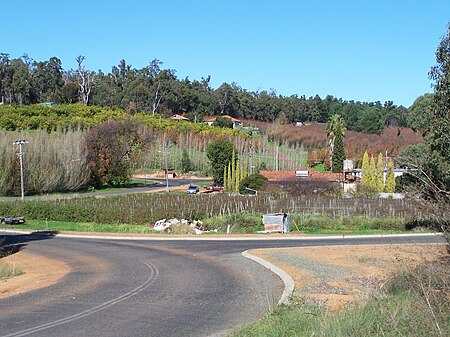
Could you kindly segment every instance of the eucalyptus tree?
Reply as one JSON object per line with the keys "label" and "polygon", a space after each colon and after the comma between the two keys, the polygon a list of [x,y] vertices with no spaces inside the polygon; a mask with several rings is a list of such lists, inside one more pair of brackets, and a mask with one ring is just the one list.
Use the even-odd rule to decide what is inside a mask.
{"label": "eucalyptus tree", "polygon": [[3,104],[7,103],[11,103],[12,99],[12,95],[11,84],[12,76],[10,66],[11,61],[8,53],[0,53],[0,103]]}
{"label": "eucalyptus tree", "polygon": [[425,137],[425,144],[419,144],[408,148],[399,156],[398,161],[401,165],[412,169],[407,185],[414,194],[421,196],[431,214],[441,220],[441,227],[448,232],[448,220],[450,216],[448,205],[450,204],[450,110],[450,23],[436,51],[436,65],[429,71],[429,77],[433,81],[434,93],[434,102],[427,121],[427,133]]}
{"label": "eucalyptus tree", "polygon": [[55,101],[60,100],[61,93],[61,89],[64,83],[63,80],[63,70],[61,60],[56,57],[52,57],[47,61],[37,62],[33,62],[32,69],[32,85],[38,102]]}
{"label": "eucalyptus tree", "polygon": [[32,89],[31,80],[29,69],[27,64],[21,59],[15,59],[11,61],[10,67],[12,74],[11,85],[12,95],[13,101],[9,103],[28,104],[34,103],[34,98]]}
{"label": "eucalyptus tree", "polygon": [[95,78],[95,72],[87,70],[83,64],[85,57],[81,55],[76,58],[76,61],[78,66],[75,72],[79,89],[80,99],[84,105],[88,105],[90,101],[91,96],[91,92],[94,84]]}

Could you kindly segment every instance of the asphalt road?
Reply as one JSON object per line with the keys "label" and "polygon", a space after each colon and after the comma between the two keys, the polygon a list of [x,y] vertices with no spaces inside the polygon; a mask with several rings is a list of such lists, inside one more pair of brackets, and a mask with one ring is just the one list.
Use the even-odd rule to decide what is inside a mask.
{"label": "asphalt road", "polygon": [[[64,199],[68,199],[84,197],[102,197],[140,193],[147,193],[166,188],[167,184],[166,179],[160,178],[147,179],[150,182],[156,182],[157,184],[146,186],[131,188],[125,188],[112,191],[108,191],[102,192],[101,190],[94,192],[71,193],[57,194],[59,193],[51,194],[25,196],[23,200],[43,200]],[[212,179],[198,179],[170,178],[168,181],[168,185],[169,189],[185,185],[192,184],[198,185],[201,184],[208,184],[212,183]],[[0,197],[0,200],[9,201],[21,200],[21,197]],[[143,178],[134,178],[134,180],[139,180],[146,181]]]}
{"label": "asphalt road", "polygon": [[184,240],[180,241],[158,240],[109,240],[56,237],[50,234],[4,235],[0,232],[0,240],[3,246],[21,249],[30,254],[36,254],[65,261],[73,269],[59,283],[50,287],[0,300],[0,336],[7,336],[159,336],[223,336],[237,326],[257,319],[278,301],[284,287],[279,278],[256,263],[241,256],[242,251],[255,248],[326,245],[335,244],[367,244],[371,243],[388,244],[408,242],[441,242],[441,237],[428,236],[323,240],[240,240],[236,241],[216,240]]}

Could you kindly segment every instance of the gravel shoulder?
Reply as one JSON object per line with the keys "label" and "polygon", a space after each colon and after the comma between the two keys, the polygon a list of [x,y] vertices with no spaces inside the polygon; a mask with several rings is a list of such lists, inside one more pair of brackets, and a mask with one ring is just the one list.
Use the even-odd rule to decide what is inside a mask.
{"label": "gravel shoulder", "polygon": [[355,306],[369,298],[386,279],[393,273],[407,267],[412,267],[425,261],[438,259],[446,254],[445,244],[404,244],[400,245],[375,245],[319,247],[263,249],[253,250],[249,252],[278,266],[291,275],[295,282],[295,289],[292,299],[323,306],[331,311],[338,311]]}

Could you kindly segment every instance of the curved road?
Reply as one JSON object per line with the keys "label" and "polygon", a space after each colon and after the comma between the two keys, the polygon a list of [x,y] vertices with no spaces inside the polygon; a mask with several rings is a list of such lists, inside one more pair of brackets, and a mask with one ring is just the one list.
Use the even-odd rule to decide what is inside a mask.
{"label": "curved road", "polygon": [[0,241],[4,247],[13,247],[24,250],[29,253],[65,261],[73,269],[57,285],[0,300],[0,336],[7,336],[172,336],[223,336],[239,325],[258,318],[277,302],[283,290],[283,285],[278,277],[254,262],[241,257],[241,251],[255,248],[330,245],[335,244],[352,244],[422,242],[438,242],[443,240],[436,236],[395,237],[383,238],[265,240],[111,240],[57,237],[47,234],[5,234],[0,232]]}
{"label": "curved road", "polygon": [[[57,199],[68,199],[84,197],[101,197],[121,195],[130,194],[155,192],[153,191],[164,189],[166,186],[166,179],[162,178],[152,178],[146,180],[148,181],[157,183],[147,186],[130,188],[126,188],[110,191],[103,192],[100,190],[96,192],[71,193],[59,194],[50,194],[26,196],[25,195],[24,200],[39,200],[46,199],[44,200]],[[212,180],[207,178],[192,179],[178,178],[169,178],[169,189],[190,184],[208,184],[212,183]],[[21,200],[21,197],[0,197],[0,200],[11,201]],[[138,180],[147,181],[142,178],[134,178],[134,180]]]}

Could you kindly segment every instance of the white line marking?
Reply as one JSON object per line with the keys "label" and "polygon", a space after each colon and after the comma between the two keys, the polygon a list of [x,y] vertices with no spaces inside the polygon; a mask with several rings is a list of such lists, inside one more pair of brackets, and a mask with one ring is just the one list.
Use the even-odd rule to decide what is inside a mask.
{"label": "white line marking", "polygon": [[148,279],[144,283],[132,290],[123,294],[122,295],[111,300],[105,302],[94,307],[73,315],[51,322],[38,326],[3,336],[4,337],[15,337],[24,336],[44,330],[64,324],[74,321],[93,314],[110,307],[134,296],[141,292],[147,288],[158,278],[159,274],[159,269],[154,265],[150,263],[145,261],[140,261],[147,266],[150,272]]}

